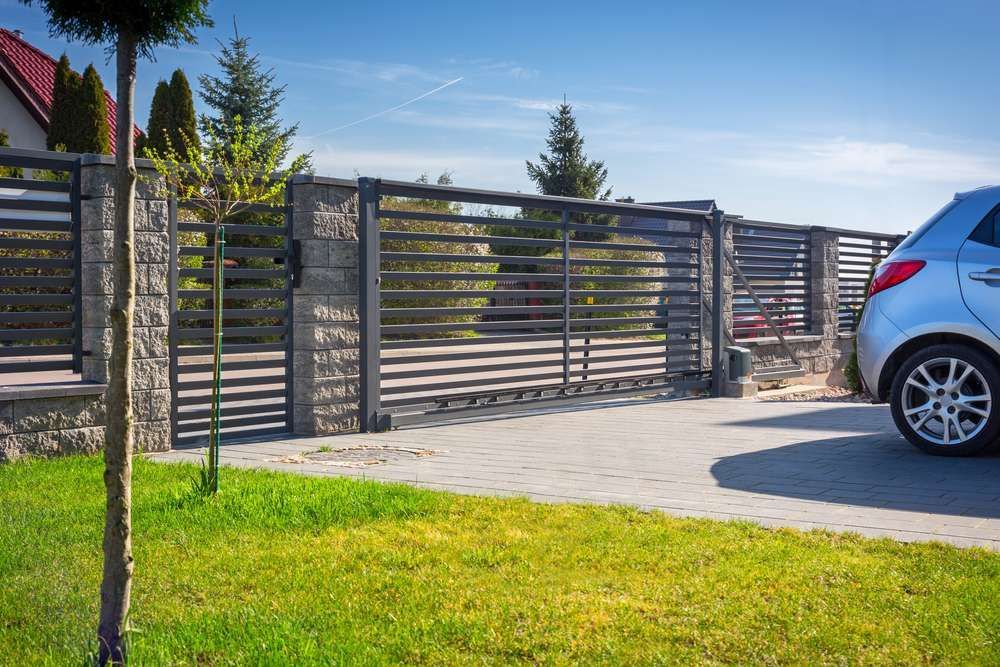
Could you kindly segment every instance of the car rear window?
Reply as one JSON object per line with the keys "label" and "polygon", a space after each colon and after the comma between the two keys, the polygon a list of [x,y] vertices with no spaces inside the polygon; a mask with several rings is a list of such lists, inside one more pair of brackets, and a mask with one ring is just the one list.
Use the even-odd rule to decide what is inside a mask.
{"label": "car rear window", "polygon": [[958,204],[961,200],[957,199],[953,199],[944,206],[919,227],[916,231],[912,233],[897,246],[896,250],[904,250],[912,246],[920,240],[923,236]]}

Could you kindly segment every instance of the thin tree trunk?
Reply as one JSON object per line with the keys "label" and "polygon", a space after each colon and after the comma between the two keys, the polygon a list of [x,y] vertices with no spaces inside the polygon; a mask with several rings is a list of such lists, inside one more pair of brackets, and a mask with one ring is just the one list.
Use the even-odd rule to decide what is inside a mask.
{"label": "thin tree trunk", "polygon": [[136,179],[132,131],[134,124],[134,95],[136,68],[136,43],[131,35],[121,34],[116,45],[117,88],[114,250],[113,265],[114,291],[111,315],[112,343],[107,400],[107,418],[105,436],[105,456],[106,518],[103,546],[104,556],[103,578],[100,591],[101,604],[98,634],[100,664],[124,663],[126,659],[125,638],[130,599],[133,564],[131,536],[131,496],[132,456],[134,445],[132,395],[132,340],[135,285],[134,226],[134,206]]}

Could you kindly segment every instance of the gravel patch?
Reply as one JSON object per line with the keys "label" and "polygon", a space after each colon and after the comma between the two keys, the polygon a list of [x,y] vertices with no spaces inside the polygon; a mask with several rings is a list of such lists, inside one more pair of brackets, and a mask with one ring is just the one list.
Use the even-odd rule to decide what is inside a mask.
{"label": "gravel patch", "polygon": [[852,403],[871,403],[871,398],[865,394],[860,394],[843,387],[825,387],[798,392],[786,393],[767,396],[758,396],[759,401],[806,401]]}

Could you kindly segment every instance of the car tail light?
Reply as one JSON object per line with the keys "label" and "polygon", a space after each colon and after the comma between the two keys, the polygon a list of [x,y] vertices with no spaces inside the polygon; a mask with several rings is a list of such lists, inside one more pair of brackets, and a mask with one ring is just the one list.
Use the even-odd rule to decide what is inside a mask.
{"label": "car tail light", "polygon": [[927,263],[922,260],[900,260],[886,262],[879,265],[875,271],[868,293],[869,298],[882,291],[906,281],[920,271]]}

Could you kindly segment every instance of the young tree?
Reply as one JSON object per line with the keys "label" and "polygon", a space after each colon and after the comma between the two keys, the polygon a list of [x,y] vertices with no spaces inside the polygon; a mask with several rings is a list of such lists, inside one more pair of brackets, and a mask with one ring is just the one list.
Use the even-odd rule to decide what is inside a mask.
{"label": "young tree", "polygon": [[[273,69],[264,70],[257,55],[249,51],[249,39],[236,32],[227,45],[220,44],[221,52],[215,59],[222,71],[221,76],[201,75],[199,79],[201,100],[214,112],[210,115],[202,114],[199,123],[204,134],[216,136],[225,143],[230,142],[235,130],[235,118],[240,117],[245,127],[254,127],[265,139],[262,147],[278,146],[278,154],[283,163],[292,149],[292,141],[298,129],[298,124],[282,128],[278,110],[284,98],[285,86],[274,85],[276,76]],[[303,164],[309,168],[308,159]],[[297,160],[302,162],[301,155]]]}
{"label": "young tree", "polygon": [[79,92],[80,113],[76,121],[80,129],[80,133],[77,144],[73,147],[72,152],[106,154],[111,154],[110,133],[108,118],[108,112],[103,83],[92,63],[85,68]]}
{"label": "young tree", "polygon": [[[550,114],[551,126],[547,142],[549,154],[539,153],[539,163],[526,161],[528,175],[536,184],[538,191],[542,194],[556,196],[606,200],[610,198],[611,188],[603,189],[609,172],[602,161],[592,160],[583,152],[584,140],[579,131],[570,105],[564,102],[554,114]],[[608,225],[612,222],[608,216],[585,215],[574,215],[574,221],[589,224]],[[582,240],[601,240],[607,238],[609,234],[590,232],[576,232],[573,237]]]}
{"label": "young tree", "polygon": [[208,457],[202,478],[202,491],[215,494],[219,486],[219,442],[221,410],[220,396],[224,251],[224,221],[248,210],[256,203],[281,203],[288,172],[280,172],[280,145],[252,126],[244,126],[240,117],[233,118],[233,131],[225,141],[209,133],[208,144],[204,151],[190,143],[181,154],[167,136],[167,151],[146,150],[165,187],[161,194],[165,197],[175,193],[178,198],[192,203],[216,228],[211,244],[214,248],[212,289],[213,323],[213,375]]}
{"label": "young tree", "polygon": [[127,622],[134,565],[131,544],[131,483],[134,437],[132,395],[132,346],[135,293],[134,214],[136,174],[133,139],[136,62],[140,55],[150,57],[155,46],[195,42],[193,28],[212,24],[206,13],[207,0],[87,0],[21,0],[25,4],[39,4],[47,14],[51,36],[80,40],[88,44],[107,44],[116,56],[116,128],[114,254],[112,263],[114,287],[111,316],[112,340],[105,434],[105,458],[106,515],[103,544],[104,557],[98,637],[98,659],[101,664],[125,662]]}
{"label": "young tree", "polygon": [[48,150],[55,150],[58,145],[67,146],[75,146],[79,135],[77,123],[79,110],[78,105],[80,78],[71,68],[68,56],[64,53],[58,60],[55,71],[48,132],[46,143]]}

